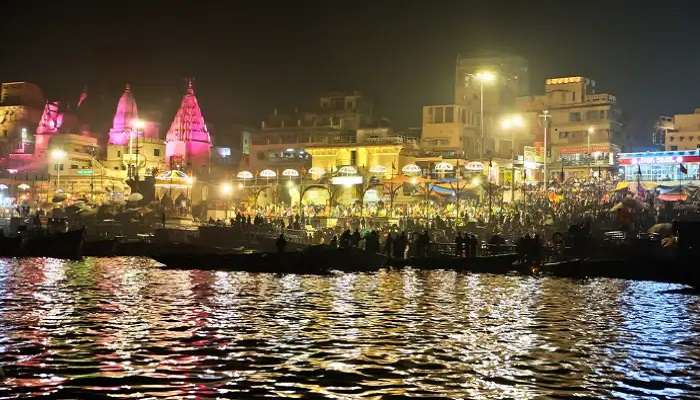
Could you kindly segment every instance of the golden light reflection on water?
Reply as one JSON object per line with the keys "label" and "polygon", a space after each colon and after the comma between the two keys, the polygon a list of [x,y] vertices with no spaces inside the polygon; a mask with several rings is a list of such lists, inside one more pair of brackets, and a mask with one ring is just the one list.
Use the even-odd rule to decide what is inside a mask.
{"label": "golden light reflection on water", "polygon": [[331,398],[439,395],[456,398],[532,398],[544,396],[638,397],[698,397],[700,380],[698,338],[700,331],[700,301],[697,296],[662,292],[674,286],[609,280],[574,281],[531,277],[464,274],[453,271],[384,270],[373,273],[314,276],[158,270],[149,259],[117,258],[66,262],[55,260],[0,260],[0,363],[6,376],[0,384],[0,398],[46,395],[75,398],[109,395],[125,397],[304,397],[312,394]]}

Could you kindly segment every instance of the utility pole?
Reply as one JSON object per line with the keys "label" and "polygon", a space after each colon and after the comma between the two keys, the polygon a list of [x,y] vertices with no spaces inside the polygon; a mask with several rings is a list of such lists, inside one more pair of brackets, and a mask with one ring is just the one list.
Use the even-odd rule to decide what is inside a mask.
{"label": "utility pole", "polygon": [[544,189],[546,190],[548,185],[547,172],[548,142],[547,134],[548,132],[548,124],[551,117],[548,110],[543,110],[539,117],[543,119],[544,137],[543,162],[543,175]]}

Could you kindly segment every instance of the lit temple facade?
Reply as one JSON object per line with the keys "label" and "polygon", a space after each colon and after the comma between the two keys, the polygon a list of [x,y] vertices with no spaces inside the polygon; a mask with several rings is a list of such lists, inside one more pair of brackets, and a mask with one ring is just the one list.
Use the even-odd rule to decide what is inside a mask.
{"label": "lit temple facade", "polygon": [[188,174],[201,175],[208,175],[210,166],[212,142],[192,85],[190,80],[187,87],[186,93],[183,97],[179,108],[166,135],[166,160],[171,169],[178,169],[185,170]]}
{"label": "lit temple facade", "polygon": [[142,180],[147,176],[151,176],[167,168],[165,161],[165,144],[159,135],[159,124],[149,121],[141,121],[139,118],[137,104],[128,83],[118,102],[111,129],[108,134],[106,157],[104,164],[105,168],[114,171],[125,179],[129,178]]}

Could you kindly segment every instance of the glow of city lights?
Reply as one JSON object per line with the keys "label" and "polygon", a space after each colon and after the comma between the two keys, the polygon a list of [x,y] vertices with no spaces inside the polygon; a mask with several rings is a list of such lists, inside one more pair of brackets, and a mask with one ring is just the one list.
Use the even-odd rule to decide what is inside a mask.
{"label": "glow of city lights", "polygon": [[286,186],[288,188],[293,188],[295,186],[294,182],[290,180],[291,181],[287,181]]}
{"label": "glow of city lights", "polygon": [[50,155],[52,160],[53,160],[57,161],[65,159],[67,155],[66,151],[65,151],[61,149],[52,149]]}
{"label": "glow of city lights", "polygon": [[8,189],[8,186],[5,184],[0,184],[0,190],[4,190]]}
{"label": "glow of city lights", "polygon": [[270,169],[263,169],[259,174],[260,177],[267,178],[274,178],[277,176],[276,172]]}
{"label": "glow of city lights", "polygon": [[454,168],[453,165],[448,162],[438,162],[434,167],[434,170],[440,172],[453,171]]}
{"label": "glow of city lights", "polygon": [[515,114],[516,115],[511,115],[504,118],[501,122],[501,127],[506,130],[516,128],[520,128],[524,127],[525,123],[523,118],[521,115]]}
{"label": "glow of city lights", "polygon": [[17,185],[18,189],[23,190],[28,190],[30,187],[31,186],[25,183],[22,183],[22,184]]}
{"label": "glow of city lights", "polygon": [[415,164],[407,164],[402,168],[402,172],[405,174],[419,174],[423,171],[420,167]]}
{"label": "glow of city lights", "polygon": [[16,169],[7,169],[7,172],[10,174],[15,174],[19,171]]}
{"label": "glow of city lights", "polygon": [[589,135],[594,133],[595,132],[595,128],[592,126],[588,128],[587,131]]}
{"label": "glow of city lights", "polygon": [[494,72],[488,71],[480,71],[475,74],[476,79],[484,83],[490,83],[495,81],[496,79],[496,75]]}
{"label": "glow of city lights", "polygon": [[598,151],[596,151],[592,153],[592,155],[594,159],[598,159],[602,154],[602,152]]}
{"label": "glow of city lights", "polygon": [[138,119],[132,119],[131,124],[132,128],[139,130],[144,129],[146,124],[144,120],[136,118]]}
{"label": "glow of city lights", "polygon": [[250,171],[244,170],[239,172],[238,171],[237,178],[246,180],[247,179],[253,179],[254,177],[254,176]]}
{"label": "glow of city lights", "polygon": [[471,182],[472,186],[479,186],[481,183],[481,179],[478,177],[474,177]]}
{"label": "glow of city lights", "polygon": [[358,173],[357,169],[353,166],[347,165],[349,166],[344,166],[338,169],[338,173],[340,174],[349,175],[355,175]]}
{"label": "glow of city lights", "polygon": [[370,166],[369,172],[373,174],[382,174],[386,173],[387,168],[381,165],[375,165],[371,167]]}
{"label": "glow of city lights", "polygon": [[233,191],[233,187],[230,183],[226,182],[225,182],[220,185],[220,193],[226,196],[230,195]]}
{"label": "glow of city lights", "polygon": [[294,169],[285,169],[282,173],[283,176],[288,177],[297,177],[300,175],[298,171]]}

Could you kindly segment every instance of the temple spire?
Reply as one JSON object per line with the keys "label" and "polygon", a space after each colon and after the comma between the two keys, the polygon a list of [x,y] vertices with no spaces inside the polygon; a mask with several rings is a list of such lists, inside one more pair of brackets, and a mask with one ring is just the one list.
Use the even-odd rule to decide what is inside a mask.
{"label": "temple spire", "polygon": [[188,79],[187,83],[186,92],[182,99],[181,104],[171,124],[166,136],[166,155],[171,161],[171,165],[176,164],[189,169],[201,171],[204,166],[208,165],[210,149],[212,145],[210,136],[192,84],[192,79]]}
{"label": "temple spire", "polygon": [[133,96],[129,82],[125,86],[124,91],[119,100],[113,121],[113,125],[109,132],[109,144],[126,144],[128,141],[128,133],[131,128],[130,126],[131,121],[138,118],[138,112],[137,105]]}

